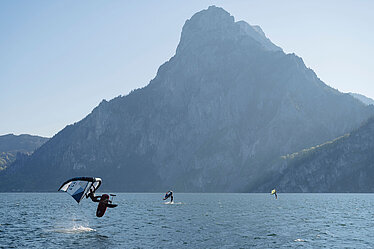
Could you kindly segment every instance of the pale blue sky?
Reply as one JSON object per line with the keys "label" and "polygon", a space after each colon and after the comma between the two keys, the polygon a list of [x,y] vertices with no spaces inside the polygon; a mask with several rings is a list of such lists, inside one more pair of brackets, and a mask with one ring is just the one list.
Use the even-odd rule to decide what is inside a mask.
{"label": "pale blue sky", "polygon": [[145,86],[155,75],[159,66],[174,55],[184,22],[195,13],[213,4],[224,8],[234,16],[236,20],[243,20],[253,25],[260,25],[269,38],[288,53],[293,52],[302,57],[307,66],[313,69],[325,83],[344,92],[352,91],[374,98],[374,72],[373,68],[374,48],[374,18],[372,14],[374,10],[374,1],[367,0],[337,1],[314,0],[306,1],[265,1],[261,0],[253,1],[206,1],[202,0],[188,1],[144,1],[140,0],[126,1],[54,1],[2,0],[0,7],[0,135],[9,133],[20,134],[25,133],[46,136],[52,136],[67,125],[82,120],[103,98],[108,100],[119,95],[125,95],[133,89]]}

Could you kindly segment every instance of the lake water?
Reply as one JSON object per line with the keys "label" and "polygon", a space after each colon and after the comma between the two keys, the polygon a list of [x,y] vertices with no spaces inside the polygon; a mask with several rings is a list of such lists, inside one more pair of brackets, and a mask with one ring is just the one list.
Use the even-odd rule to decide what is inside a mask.
{"label": "lake water", "polygon": [[0,193],[0,248],[290,248],[374,248],[374,194],[280,194],[277,201],[269,194],[190,194],[174,193],[175,205],[165,204],[162,200],[163,194],[134,194],[125,193],[117,194],[115,201],[119,206],[113,209],[108,209],[104,217],[98,219],[95,215],[97,204],[85,199],[78,205],[67,193]]}

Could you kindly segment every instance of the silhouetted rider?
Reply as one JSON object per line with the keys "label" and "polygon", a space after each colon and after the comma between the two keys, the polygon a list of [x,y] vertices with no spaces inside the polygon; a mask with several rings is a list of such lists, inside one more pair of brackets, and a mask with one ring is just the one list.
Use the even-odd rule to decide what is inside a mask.
{"label": "silhouetted rider", "polygon": [[171,198],[171,202],[173,202],[173,193],[170,189],[170,191],[166,192],[165,197],[162,199],[164,200],[168,199],[170,197]]}
{"label": "silhouetted rider", "polygon": [[95,202],[100,202],[104,203],[108,206],[107,204],[112,203],[111,199],[110,201],[109,199],[109,195],[105,194],[104,194],[100,196],[95,196],[94,192],[90,191],[90,193],[88,195],[94,203]]}

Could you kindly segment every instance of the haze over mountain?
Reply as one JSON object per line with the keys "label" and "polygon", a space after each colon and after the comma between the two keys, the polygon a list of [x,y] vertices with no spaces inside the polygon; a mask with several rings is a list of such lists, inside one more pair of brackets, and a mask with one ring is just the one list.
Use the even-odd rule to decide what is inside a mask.
{"label": "haze over mountain", "polygon": [[[243,21],[235,22],[234,17],[221,8],[213,6],[197,13],[185,23],[175,55],[160,67],[155,78],[146,87],[108,101],[103,101],[89,115],[79,122],[65,128],[27,158],[17,161],[0,175],[0,190],[54,191],[67,178],[82,175],[102,176],[106,189],[117,191],[163,191],[171,188],[176,191],[200,191],[207,192],[250,191],[258,188],[259,183],[271,169],[272,162],[280,157],[333,139],[357,128],[374,113],[372,106],[367,106],[348,94],[344,94],[330,87],[320,80],[313,71],[305,66],[301,58],[293,54],[286,54],[269,40],[259,26],[251,26]],[[22,182],[14,180],[24,177]]]}
{"label": "haze over mountain", "polygon": [[374,100],[361,94],[356,93],[352,93],[350,92],[349,94],[359,100],[363,103],[367,105],[374,105]]}
{"label": "haze over mountain", "polygon": [[24,153],[28,155],[33,153],[33,151],[45,143],[49,139],[43,137],[24,134],[20,135],[7,134],[7,135],[0,136],[0,170],[4,170],[8,166],[14,161],[15,161],[17,157],[24,156]]}

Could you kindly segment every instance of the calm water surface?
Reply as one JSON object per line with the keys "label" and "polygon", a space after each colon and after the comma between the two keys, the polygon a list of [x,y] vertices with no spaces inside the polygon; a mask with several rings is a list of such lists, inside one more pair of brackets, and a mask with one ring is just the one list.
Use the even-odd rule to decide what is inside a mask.
{"label": "calm water surface", "polygon": [[2,193],[0,200],[0,248],[290,248],[374,248],[374,194],[279,194],[278,201],[268,194],[175,194],[175,205],[165,204],[162,200],[163,194],[117,194],[116,201],[120,206],[113,209],[108,209],[104,217],[98,219],[95,215],[97,204],[85,199],[78,205],[67,193]]}

